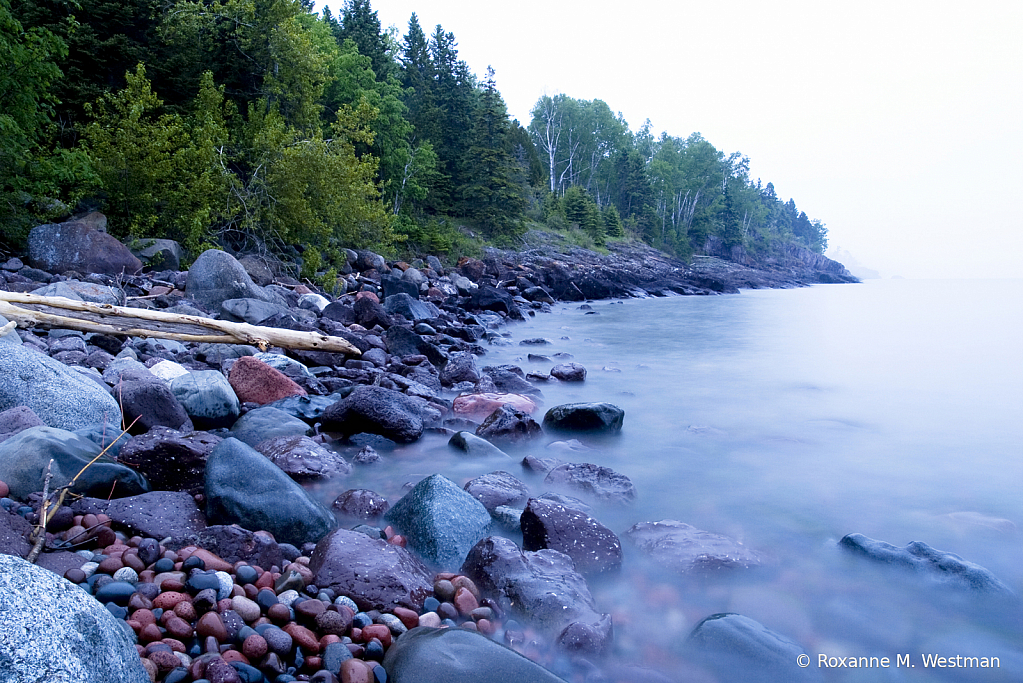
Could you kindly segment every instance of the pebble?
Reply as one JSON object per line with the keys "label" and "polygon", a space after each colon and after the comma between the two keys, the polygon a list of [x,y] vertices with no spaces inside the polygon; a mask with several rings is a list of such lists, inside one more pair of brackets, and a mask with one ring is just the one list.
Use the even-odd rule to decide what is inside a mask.
{"label": "pebble", "polygon": [[138,573],[130,567],[125,566],[115,571],[113,575],[114,580],[133,584],[137,584],[139,579]]}
{"label": "pebble", "polygon": [[340,606],[345,606],[351,609],[352,611],[357,613],[359,611],[357,606],[355,602],[350,598],[342,595],[337,597],[334,601],[334,604]]}
{"label": "pebble", "polygon": [[228,573],[221,570],[214,573],[219,582],[219,588],[217,594],[218,600],[227,599],[231,597],[232,590],[234,586],[234,578]]}
{"label": "pebble", "polygon": [[255,602],[243,596],[234,596],[231,600],[233,610],[239,614],[245,622],[250,623],[258,619],[262,616],[262,612],[260,606]]}

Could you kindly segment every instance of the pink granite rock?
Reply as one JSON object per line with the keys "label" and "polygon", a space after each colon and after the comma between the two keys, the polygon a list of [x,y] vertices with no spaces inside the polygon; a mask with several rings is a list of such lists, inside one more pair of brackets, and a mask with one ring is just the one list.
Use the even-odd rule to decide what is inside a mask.
{"label": "pink granite rock", "polygon": [[231,367],[229,381],[241,402],[255,402],[263,406],[286,397],[306,394],[305,390],[282,373],[263,362],[251,356],[243,356]]}

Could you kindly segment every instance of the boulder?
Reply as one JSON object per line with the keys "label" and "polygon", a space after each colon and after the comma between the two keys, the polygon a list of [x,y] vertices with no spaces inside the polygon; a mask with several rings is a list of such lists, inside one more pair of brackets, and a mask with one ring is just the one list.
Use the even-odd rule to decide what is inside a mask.
{"label": "boulder", "polygon": [[350,597],[361,610],[391,611],[395,606],[420,611],[425,599],[433,594],[433,573],[408,550],[357,531],[337,529],[319,541],[311,557],[309,568],[313,573],[316,587],[333,589],[336,594]]}
{"label": "boulder", "polygon": [[229,426],[233,424],[240,414],[240,403],[227,378],[220,372],[213,370],[192,372],[171,380],[170,387],[175,396],[185,409],[196,428],[203,429]]}
{"label": "boulder", "polygon": [[424,428],[422,406],[417,400],[393,390],[372,386],[358,386],[344,399],[327,408],[321,415],[322,430],[341,433],[346,436],[362,433],[378,434],[399,443],[410,443],[420,438]]}
{"label": "boulder", "polygon": [[220,309],[223,313],[222,318],[229,321],[244,322],[254,325],[260,325],[269,319],[277,316],[284,317],[289,316],[295,318],[296,316],[291,309],[286,306],[255,298],[247,297],[241,298],[228,299],[220,303]]}
{"label": "boulder", "polygon": [[[16,329],[12,329],[0,336],[0,344],[5,344],[18,345],[22,344],[22,340]],[[0,315],[0,327],[7,325],[10,321],[4,316]]]}
{"label": "boulder", "polygon": [[[381,278],[381,288],[386,308],[386,301],[391,298],[400,294],[405,296],[415,301],[419,299],[419,290],[418,285],[410,281],[404,279],[402,275],[385,274]],[[394,311],[388,310],[388,314]],[[437,317],[428,315],[427,317]],[[411,320],[414,318],[406,318]]]}
{"label": "boulder", "polygon": [[400,636],[388,649],[383,661],[383,666],[391,683],[484,683],[488,681],[499,681],[503,683],[563,683],[563,679],[559,678],[533,661],[479,633],[464,629],[417,627]]}
{"label": "boulder", "polygon": [[186,296],[212,311],[218,311],[223,302],[230,299],[250,298],[273,303],[283,303],[276,297],[271,295],[255,284],[243,266],[231,255],[222,251],[212,249],[204,252],[198,257],[189,269],[186,282]]}
{"label": "boulder", "polygon": [[[529,490],[526,485],[508,472],[496,471],[475,478],[466,483],[464,490],[483,505],[488,511],[493,512],[498,506],[514,505],[526,500],[529,495]],[[533,550],[538,548],[529,548]]]}
{"label": "boulder", "polygon": [[53,273],[72,271],[89,274],[95,273],[110,274],[133,274],[142,270],[142,263],[118,240],[105,232],[101,232],[81,221],[70,221],[65,223],[40,225],[31,230],[28,237],[29,265]]}
{"label": "boulder", "polygon": [[642,522],[634,525],[625,532],[625,537],[658,565],[681,574],[728,569],[743,569],[761,566],[764,562],[759,554],[747,548],[741,543],[729,537],[705,531],[675,520],[662,520],[658,522]]}
{"label": "boulder", "polygon": [[539,424],[526,413],[516,409],[506,404],[495,410],[476,430],[476,435],[492,442],[521,443],[542,436],[543,432]]}
{"label": "boulder", "polygon": [[156,427],[146,433],[132,438],[122,446],[118,454],[118,460],[143,474],[155,490],[182,491],[192,495],[203,492],[206,459],[222,438],[205,432],[181,432],[164,427]]}
{"label": "boulder", "polygon": [[473,547],[462,566],[461,573],[469,577],[483,593],[495,596],[502,608],[534,624],[548,634],[557,634],[559,641],[564,634],[570,642],[560,641],[565,647],[586,640],[580,636],[588,633],[597,637],[589,641],[589,652],[601,653],[611,644],[611,616],[597,613],[594,602],[584,578],[575,570],[572,558],[556,550],[524,552],[510,539],[492,536],[482,540]]}
{"label": "boulder", "polygon": [[140,474],[106,456],[102,456],[82,471],[102,450],[98,445],[69,431],[42,426],[24,430],[0,444],[0,480],[10,486],[10,496],[23,500],[31,493],[42,490],[44,474],[48,463],[52,459],[50,490],[69,484],[75,476],[82,472],[71,492],[85,495],[122,497],[140,494],[149,490],[149,485]]}
{"label": "boulder", "polygon": [[145,238],[131,241],[128,246],[133,255],[140,259],[146,266],[155,270],[165,270],[178,271],[184,257],[184,253],[179,243],[174,240]]}
{"label": "boulder", "polygon": [[301,396],[292,396],[277,400],[267,406],[282,411],[311,424],[319,421],[323,411],[341,399],[338,395],[324,396],[317,396],[303,395]]}
{"label": "boulder", "polygon": [[365,489],[351,489],[340,494],[334,502],[332,508],[344,516],[362,520],[373,520],[381,517],[386,513],[390,506],[385,497],[373,491]]}
{"label": "boulder", "polygon": [[482,373],[490,378],[499,392],[515,394],[540,394],[540,391],[527,381],[521,368],[513,365],[504,365],[500,366],[486,366],[482,369]]}
{"label": "boulder", "polygon": [[76,435],[92,442],[106,451],[106,455],[119,460],[120,451],[133,437],[128,433],[121,430],[113,430],[104,425],[93,425],[73,431]]}
{"label": "boulder", "polygon": [[469,352],[457,352],[449,355],[447,362],[440,373],[440,381],[443,386],[449,386],[461,382],[470,382],[475,384],[480,378],[480,373],[473,354]]}
{"label": "boulder", "polygon": [[624,417],[624,410],[610,403],[576,403],[556,406],[547,411],[543,419],[543,426],[544,430],[618,433],[622,428]]}
{"label": "boulder", "polygon": [[268,439],[256,444],[254,448],[294,479],[302,481],[349,475],[352,471],[352,466],[339,454],[326,448],[305,436],[281,436]]}
{"label": "boulder", "polygon": [[796,661],[801,656],[807,656],[805,650],[799,645],[750,618],[737,614],[726,613],[711,615],[699,623],[692,631],[686,643],[686,652],[710,668],[722,683],[744,683],[748,681],[762,681],[766,683],[806,683],[820,681],[821,675],[815,662],[811,662],[811,666],[803,668]]}
{"label": "boulder", "polygon": [[573,491],[587,494],[601,501],[615,503],[628,503],[635,499],[636,495],[635,487],[629,478],[611,469],[588,463],[567,463],[554,468],[546,475],[545,484],[558,488],[566,488]]}
{"label": "boulder", "polygon": [[472,547],[489,533],[491,525],[490,515],[482,504],[446,477],[436,474],[419,482],[413,489],[390,508],[384,518],[397,526],[408,541],[408,545],[428,562],[445,570],[456,570]]}
{"label": "boulder", "polygon": [[840,547],[864,556],[877,562],[915,572],[936,583],[963,590],[1009,595],[1013,594],[1012,590],[986,568],[968,561],[953,553],[937,550],[922,542],[914,541],[901,548],[885,542],[869,538],[861,534],[854,533],[843,537],[839,543]]}
{"label": "boulder", "polygon": [[134,380],[119,383],[115,388],[115,394],[122,407],[125,421],[128,425],[130,434],[140,434],[159,426],[191,432],[191,422],[185,410],[168,385],[158,381]]}
{"label": "boulder", "polygon": [[455,398],[452,405],[452,410],[454,414],[481,421],[503,405],[508,405],[527,414],[532,414],[538,407],[535,401],[529,397],[518,394],[496,393],[472,393],[461,395]]}
{"label": "boulder", "polygon": [[31,409],[25,406],[19,406],[0,412],[0,443],[20,432],[32,427],[41,426],[45,426],[43,422],[39,419]]}
{"label": "boulder", "polygon": [[116,430],[121,425],[121,411],[116,401],[101,385],[58,361],[21,345],[0,344],[0,406],[0,411],[20,406],[28,407],[48,426],[71,431],[94,424],[105,424]]}
{"label": "boulder", "polygon": [[207,461],[205,480],[206,516],[211,524],[237,524],[248,530],[268,530],[278,541],[300,546],[304,543],[318,541],[336,525],[333,515],[308,495],[304,489],[264,456],[238,439],[228,438],[221,442],[210,455]]}
{"label": "boulder", "polygon": [[390,294],[385,293],[384,308],[389,315],[400,315],[411,322],[436,318],[440,315],[439,309],[432,303],[421,301],[415,296],[402,292]]}
{"label": "boulder", "polygon": [[305,395],[306,391],[283,373],[253,356],[244,356],[231,365],[229,381],[240,401],[257,403],[261,405],[266,405],[287,397]]}
{"label": "boulder", "polygon": [[3,618],[0,622],[0,668],[3,672],[3,680],[13,683],[27,683],[45,680],[49,683],[107,683],[112,680],[127,683],[149,683],[150,679],[134,645],[134,635],[124,622],[116,618],[99,602],[76,585],[47,570],[10,555],[0,555],[0,602],[3,606]]}
{"label": "boulder", "polygon": [[548,549],[558,550],[571,557],[575,564],[576,570],[583,574],[595,574],[618,570],[622,562],[622,551],[619,539],[612,531],[585,513],[547,500],[530,498],[520,518],[520,524],[523,537],[523,549],[529,551]]}
{"label": "boulder", "polygon": [[361,297],[356,299],[353,308],[354,313],[357,323],[368,329],[378,325],[383,328],[389,328],[392,323],[391,319],[382,305],[377,301],[368,297]]}
{"label": "boulder", "polygon": [[509,457],[508,455],[485,439],[466,431],[458,431],[449,440],[448,445],[464,453],[466,456],[475,458],[498,457]]}
{"label": "boulder", "polygon": [[399,326],[395,326],[388,329],[384,337],[388,350],[392,355],[401,357],[413,355],[425,355],[430,363],[439,367],[444,365],[447,361],[447,355],[433,344],[409,329]]}
{"label": "boulder", "polygon": [[550,375],[561,381],[584,381],[586,376],[586,370],[583,365],[571,362],[556,365],[551,370]]}
{"label": "boulder", "polygon": [[249,411],[237,420],[231,429],[231,436],[251,446],[271,438],[280,437],[307,436],[312,433],[312,429],[307,423],[280,410],[267,406]]}
{"label": "boulder", "polygon": [[206,521],[193,496],[185,492],[169,491],[154,491],[143,494],[109,501],[104,498],[82,498],[72,503],[72,510],[77,514],[107,514],[115,524],[128,529],[130,535],[139,535],[155,539],[174,538],[197,534],[206,527]]}
{"label": "boulder", "polygon": [[470,298],[469,305],[473,310],[490,310],[510,314],[516,307],[513,298],[510,293],[506,290],[484,285],[474,290]]}
{"label": "boulder", "polygon": [[213,525],[201,530],[196,534],[174,537],[166,547],[171,550],[177,550],[188,545],[193,545],[208,550],[226,562],[233,564],[239,561],[262,567],[285,566],[286,562],[281,549],[272,535],[265,531],[253,532],[236,525]]}
{"label": "boulder", "polygon": [[66,281],[53,283],[45,287],[35,290],[31,294],[50,297],[60,296],[74,300],[103,304],[124,305],[125,301],[123,291],[109,286],[75,280]]}

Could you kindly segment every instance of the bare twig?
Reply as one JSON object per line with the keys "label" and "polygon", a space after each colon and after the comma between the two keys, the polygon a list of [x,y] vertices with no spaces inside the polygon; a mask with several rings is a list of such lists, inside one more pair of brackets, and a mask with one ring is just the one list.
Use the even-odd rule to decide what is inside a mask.
{"label": "bare twig", "polygon": [[52,475],[52,465],[54,461],[51,457],[47,465],[44,479],[42,495],[39,512],[39,522],[33,533],[34,545],[26,559],[30,563],[34,564],[40,553],[45,543],[46,537],[45,530],[49,520],[47,514],[48,507],[49,487]]}

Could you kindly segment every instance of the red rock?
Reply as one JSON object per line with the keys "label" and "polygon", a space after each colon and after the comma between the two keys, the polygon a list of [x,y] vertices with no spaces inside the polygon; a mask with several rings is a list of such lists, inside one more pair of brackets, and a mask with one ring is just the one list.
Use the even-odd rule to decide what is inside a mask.
{"label": "red rock", "polygon": [[134,611],[131,616],[132,620],[137,622],[144,626],[147,624],[156,624],[156,619],[152,611],[145,609]]}
{"label": "red rock", "polygon": [[100,562],[97,571],[101,573],[110,574],[111,575],[124,566],[120,558],[118,557],[108,557],[101,562]]}
{"label": "red rock", "polygon": [[153,578],[154,580],[156,574],[155,571],[147,569],[139,573],[139,581],[143,583],[153,583]]}
{"label": "red rock", "polygon": [[201,637],[214,637],[222,644],[228,643],[228,633],[219,614],[215,612],[208,612],[198,619],[196,626],[196,633]]}
{"label": "red rock", "polygon": [[262,636],[255,634],[245,639],[242,645],[242,653],[252,661],[257,661],[266,655],[268,649],[266,641]]}
{"label": "red rock", "polygon": [[315,672],[321,669],[323,661],[321,657],[317,656],[307,656],[304,661],[303,667],[306,671]]}
{"label": "red rock", "polygon": [[419,616],[415,611],[401,607],[397,607],[392,610],[393,614],[400,619],[405,626],[409,629],[416,628],[419,624]]}
{"label": "red rock", "polygon": [[139,574],[145,571],[146,567],[142,560],[138,557],[137,552],[135,553],[126,552],[121,556],[121,560],[124,565],[131,568]]}
{"label": "red rock", "polygon": [[356,294],[355,301],[366,298],[370,300],[375,303],[380,303],[379,297],[375,293],[367,291],[361,291]]}
{"label": "red rock", "polygon": [[276,623],[284,623],[290,621],[291,617],[291,613],[288,607],[285,605],[279,603],[277,604],[271,605],[267,612],[267,617],[272,621]]}
{"label": "red rock", "polygon": [[[158,584],[162,591],[167,592],[182,592],[185,587],[184,582],[174,576],[168,576],[161,580]],[[156,578],[161,575],[157,575],[154,579],[154,583],[157,583]],[[173,574],[180,574],[178,571]]]}
{"label": "red rock", "polygon": [[173,612],[182,619],[189,622],[194,622],[198,617],[198,615],[193,604],[189,601],[182,601],[173,606]]}
{"label": "red rock", "polygon": [[222,653],[222,659],[226,662],[240,662],[246,664],[250,664],[250,661],[243,653],[236,650],[228,650]]}
{"label": "red rock", "polygon": [[322,652],[328,645],[343,642],[339,636],[332,634],[328,634],[320,638],[320,647]]}
{"label": "red rock", "polygon": [[407,540],[404,536],[396,534],[388,539],[387,543],[400,547],[405,548],[407,544]]}
{"label": "red rock", "polygon": [[241,683],[240,677],[235,669],[220,656],[210,660],[206,666],[204,676],[212,683]]}
{"label": "red rock", "polygon": [[221,571],[230,573],[234,571],[234,566],[213,553],[207,550],[199,548],[195,550],[191,555],[204,560],[206,570]]}
{"label": "red rock", "polygon": [[159,669],[152,661],[145,657],[142,657],[140,661],[151,681],[155,682],[159,674]]}
{"label": "red rock", "polygon": [[175,652],[186,653],[187,651],[184,644],[179,640],[172,638],[164,638],[161,642],[172,648],[171,649]]}
{"label": "red rock", "polygon": [[485,418],[502,406],[506,405],[528,414],[534,413],[539,408],[533,400],[523,395],[506,393],[480,393],[476,394],[466,394],[455,398],[452,404],[452,410],[456,415],[479,419]]}
{"label": "red rock", "polygon": [[303,651],[308,654],[319,654],[319,640],[315,632],[305,627],[295,623],[289,623],[282,629],[292,637],[296,645],[302,647]]}
{"label": "red rock", "polygon": [[162,650],[158,650],[148,654],[147,658],[157,666],[159,673],[164,675],[176,667],[181,666],[181,662],[175,654]]}
{"label": "red rock", "polygon": [[10,492],[9,486],[1,480],[0,482],[0,497],[7,497]]}
{"label": "red rock", "polygon": [[385,648],[389,647],[392,641],[390,629],[386,625],[380,624],[373,624],[362,628],[362,638],[367,642],[376,637]]}
{"label": "red rock", "polygon": [[144,625],[139,633],[139,638],[140,642],[148,643],[161,640],[163,635],[159,627],[154,623]]}
{"label": "red rock", "polygon": [[453,599],[453,603],[461,616],[468,617],[473,610],[477,609],[479,605],[477,600],[465,586],[458,588]]}
{"label": "red rock", "polygon": [[145,609],[148,610],[152,608],[152,601],[139,593],[135,593],[130,596],[128,603],[128,610],[131,614],[141,609]]}
{"label": "red rock", "polygon": [[273,590],[274,588],[274,579],[272,572],[264,571],[257,580],[255,584],[257,591],[266,588]]}
{"label": "red rock", "polygon": [[491,635],[496,632],[496,627],[490,620],[486,619],[481,619],[476,622],[476,626],[479,632],[483,633],[487,635]]}
{"label": "red rock", "polygon": [[183,640],[190,640],[194,635],[194,630],[190,622],[175,615],[168,618],[165,625],[168,635],[176,639]]}
{"label": "red rock", "polygon": [[477,601],[481,598],[480,592],[472,580],[465,576],[458,576],[451,580],[453,587],[457,589],[464,587],[470,592]]}
{"label": "red rock", "polygon": [[317,616],[326,610],[326,606],[321,600],[315,599],[311,599],[293,604],[297,619],[302,619],[308,623],[314,622]]}
{"label": "red rock", "polygon": [[228,610],[232,609],[233,605],[232,601],[226,598],[217,601],[217,611],[222,613]]}
{"label": "red rock", "polygon": [[341,666],[341,683],[374,683],[374,676],[369,665],[361,660],[352,658],[344,661]]}
{"label": "red rock", "polygon": [[190,596],[186,594],[174,591],[164,591],[153,600],[153,607],[172,611],[176,604],[182,601],[191,601]]}
{"label": "red rock", "polygon": [[229,381],[241,402],[253,402],[263,405],[291,396],[306,396],[306,391],[285,375],[267,364],[251,356],[243,356],[231,367]]}

